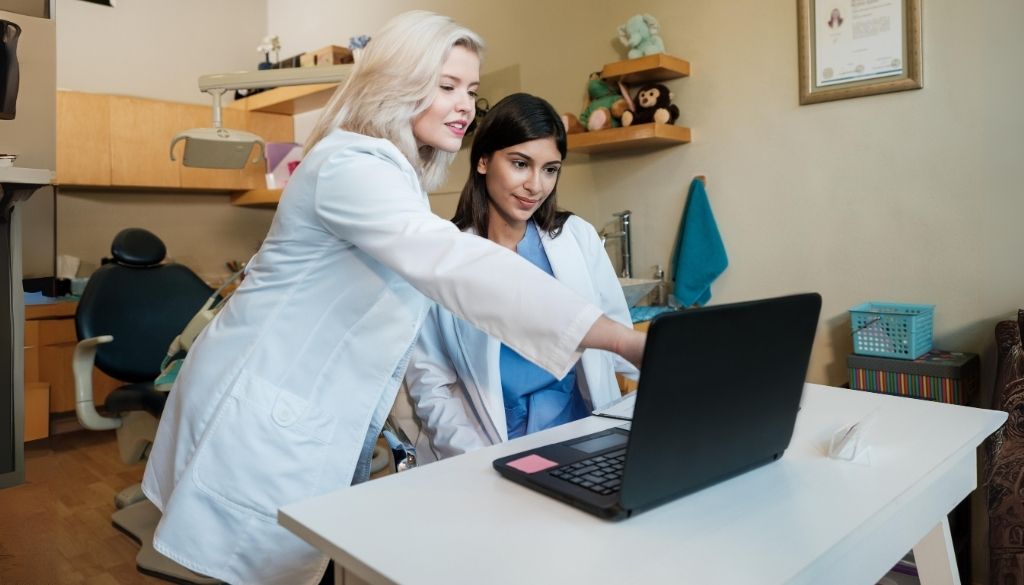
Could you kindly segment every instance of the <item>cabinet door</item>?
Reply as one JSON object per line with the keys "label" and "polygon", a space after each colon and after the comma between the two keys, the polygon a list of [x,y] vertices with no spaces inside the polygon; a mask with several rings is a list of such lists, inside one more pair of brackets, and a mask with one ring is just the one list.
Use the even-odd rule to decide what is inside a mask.
{"label": "cabinet door", "polygon": [[121,96],[110,96],[111,132],[111,176],[113,185],[137,187],[167,187],[176,188],[180,186],[178,163],[169,159],[169,148],[172,138],[182,128],[181,104]]}
{"label": "cabinet door", "polygon": [[39,380],[50,385],[50,412],[66,412],[75,410],[75,396],[73,372],[71,366],[71,359],[76,341],[74,319],[48,319],[37,321],[39,329]]}
{"label": "cabinet door", "polygon": [[37,321],[26,321],[24,332],[24,381],[26,384],[40,381],[39,372],[39,330]]}
{"label": "cabinet door", "polygon": [[[266,143],[277,142],[294,142],[294,126],[292,116],[286,115],[257,112],[248,112],[248,130],[264,139]],[[265,159],[254,163],[250,162],[243,171],[245,179],[245,189],[266,189],[265,175],[268,171]]]}
{"label": "cabinet door", "polygon": [[56,183],[70,185],[111,186],[111,159],[110,96],[77,92],[59,91],[57,95],[57,128]]}
{"label": "cabinet door", "polygon": [[[211,169],[187,167],[179,163],[180,185],[184,188],[219,190],[237,190],[246,189],[247,182],[241,169]],[[176,104],[180,109],[180,120],[178,132],[194,128],[212,128],[212,107],[183,104]],[[222,126],[229,129],[246,130],[247,113],[239,110],[222,109]],[[184,142],[175,147],[175,157],[180,161],[183,155]]]}
{"label": "cabinet door", "polygon": [[48,436],[49,406],[49,385],[39,381],[39,322],[34,320],[26,320],[24,333],[24,400],[23,404],[24,412],[24,438],[26,442]]}
{"label": "cabinet door", "polygon": [[25,442],[44,438],[49,435],[49,418],[48,397],[49,387],[46,383],[33,382],[24,384],[24,416],[23,437]]}

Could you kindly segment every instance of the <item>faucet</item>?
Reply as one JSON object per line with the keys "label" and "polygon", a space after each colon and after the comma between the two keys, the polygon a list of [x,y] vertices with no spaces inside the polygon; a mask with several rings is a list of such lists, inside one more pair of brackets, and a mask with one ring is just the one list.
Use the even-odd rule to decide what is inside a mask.
{"label": "faucet", "polygon": [[659,281],[656,288],[657,290],[657,306],[665,306],[667,298],[667,287],[665,270],[660,265],[655,265],[654,278]]}
{"label": "faucet", "polygon": [[631,214],[630,209],[612,214],[619,219],[619,231],[611,233],[604,230],[600,233],[602,244],[606,244],[608,239],[621,239],[620,247],[621,259],[621,269],[620,276],[626,278],[632,278],[631,237],[631,230],[630,226]]}

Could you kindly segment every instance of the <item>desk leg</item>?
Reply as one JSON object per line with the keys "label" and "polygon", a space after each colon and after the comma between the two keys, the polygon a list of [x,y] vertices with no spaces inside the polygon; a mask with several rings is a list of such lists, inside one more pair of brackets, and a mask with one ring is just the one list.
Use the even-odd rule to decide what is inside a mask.
{"label": "desk leg", "polygon": [[947,517],[943,516],[941,521],[913,548],[915,560],[922,585],[961,585]]}

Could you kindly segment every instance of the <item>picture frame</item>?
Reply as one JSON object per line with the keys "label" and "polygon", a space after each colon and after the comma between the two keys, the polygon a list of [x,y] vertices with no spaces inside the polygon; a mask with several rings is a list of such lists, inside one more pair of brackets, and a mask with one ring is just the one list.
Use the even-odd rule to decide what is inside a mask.
{"label": "picture frame", "polygon": [[882,0],[866,3],[849,0],[797,0],[799,63],[799,101],[801,105],[923,88],[923,67],[921,21],[921,0]]}

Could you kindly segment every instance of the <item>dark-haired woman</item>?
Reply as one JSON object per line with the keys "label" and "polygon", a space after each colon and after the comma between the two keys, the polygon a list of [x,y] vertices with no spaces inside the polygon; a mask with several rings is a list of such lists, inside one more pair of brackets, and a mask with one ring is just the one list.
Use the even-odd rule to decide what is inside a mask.
{"label": "dark-haired woman", "polygon": [[[417,444],[421,462],[448,457],[578,419],[620,397],[615,371],[634,377],[638,370],[614,353],[598,350],[585,350],[575,368],[559,380],[533,364],[508,347],[440,306],[433,306],[412,354],[406,380],[409,394],[423,431]],[[598,306],[607,316],[629,326],[629,313],[621,288],[595,229],[581,218],[557,208],[556,188],[566,150],[566,134],[558,114],[545,100],[526,94],[513,94],[496,104],[479,125],[470,154],[470,175],[460,197],[453,222],[462,230],[475,233],[514,251]],[[513,307],[494,306],[496,313],[515,312]]]}

